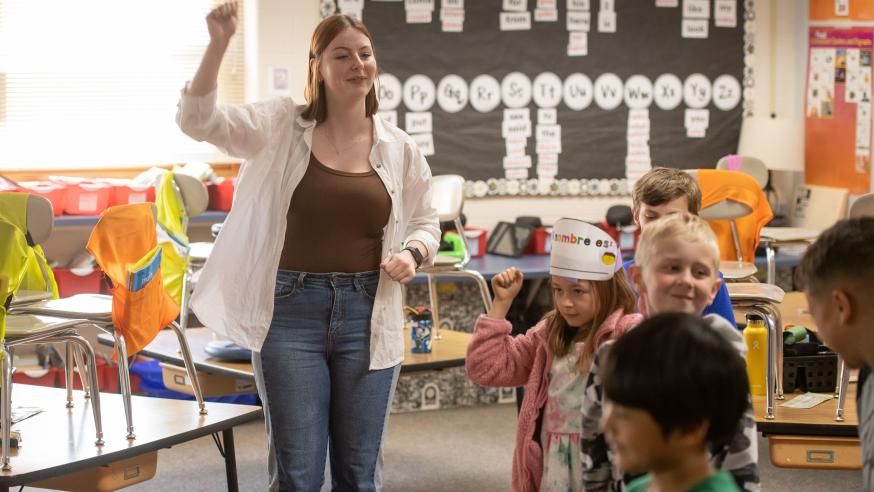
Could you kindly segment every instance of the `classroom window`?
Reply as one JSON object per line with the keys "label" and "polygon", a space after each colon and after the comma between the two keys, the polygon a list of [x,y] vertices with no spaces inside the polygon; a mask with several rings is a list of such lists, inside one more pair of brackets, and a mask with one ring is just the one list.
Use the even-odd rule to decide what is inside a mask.
{"label": "classroom window", "polygon": [[[155,0],[148,2],[129,0],[0,0],[0,170],[125,167],[184,162],[190,160],[221,160],[228,159],[210,145],[194,141],[180,132],[175,123],[176,106],[182,86],[194,75],[209,38],[204,19],[217,0]],[[223,62],[219,79],[219,102],[238,103],[244,100],[244,23],[242,18]]]}

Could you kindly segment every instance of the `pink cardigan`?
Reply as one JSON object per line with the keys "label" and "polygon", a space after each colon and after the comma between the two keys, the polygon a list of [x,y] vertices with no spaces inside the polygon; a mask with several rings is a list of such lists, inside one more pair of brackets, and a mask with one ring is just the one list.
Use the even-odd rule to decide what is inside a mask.
{"label": "pink cardigan", "polygon": [[[543,459],[539,436],[534,435],[537,423],[547,399],[548,387],[548,376],[553,356],[546,342],[546,321],[542,320],[524,334],[516,337],[510,336],[511,324],[506,320],[500,320],[481,315],[477,320],[473,337],[468,347],[466,361],[467,374],[472,381],[482,386],[501,387],[525,386],[525,392],[518,419],[512,471],[512,491],[526,492],[539,490],[543,468]],[[624,333],[641,322],[643,318],[640,314],[625,314],[618,309],[608,317],[598,329],[595,339],[596,348],[606,341]]]}

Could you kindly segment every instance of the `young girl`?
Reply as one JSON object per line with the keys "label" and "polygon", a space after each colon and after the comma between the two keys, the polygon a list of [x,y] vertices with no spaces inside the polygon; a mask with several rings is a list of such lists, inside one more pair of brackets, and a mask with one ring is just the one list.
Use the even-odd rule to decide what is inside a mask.
{"label": "young girl", "polygon": [[503,387],[525,386],[524,399],[519,413],[513,465],[512,485],[513,491],[582,491],[580,447],[581,408],[586,377],[594,352],[601,343],[623,333],[641,321],[640,314],[631,314],[635,309],[635,298],[624,275],[614,275],[615,269],[621,262],[615,242],[603,231],[578,219],[559,219],[553,229],[550,265],[551,284],[554,296],[554,309],[524,335],[511,337],[511,325],[505,318],[512,302],[521,289],[524,275],[513,266],[492,278],[495,299],[489,313],[478,319],[466,359],[467,372],[472,381],[484,386]]}

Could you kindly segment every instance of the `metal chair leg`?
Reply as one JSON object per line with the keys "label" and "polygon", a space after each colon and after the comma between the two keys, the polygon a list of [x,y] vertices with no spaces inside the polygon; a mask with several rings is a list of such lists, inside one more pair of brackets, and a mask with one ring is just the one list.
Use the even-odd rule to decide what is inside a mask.
{"label": "metal chair leg", "polygon": [[89,376],[86,372],[87,367],[83,359],[82,352],[74,347],[72,352],[74,357],[75,367],[79,368],[78,374],[83,390],[85,399],[89,399],[91,392],[91,385],[89,380]]}
{"label": "metal chair leg", "polygon": [[781,400],[785,399],[783,387],[783,352],[784,348],[782,340],[782,318],[778,306],[768,303],[761,303],[760,308],[768,313],[767,319],[775,328],[776,337],[775,358],[774,362],[775,366],[775,382],[776,399]]}
{"label": "metal chair leg", "polygon": [[[104,445],[100,402],[99,385],[96,366],[96,356],[94,350],[84,337],[79,334],[66,336],[69,340],[78,345],[79,349],[83,351],[88,374],[89,386],[93,389],[91,401],[92,410],[95,423],[96,438],[95,445],[100,446]],[[86,368],[83,364],[80,368],[80,376]]]}
{"label": "metal chair leg", "polygon": [[464,273],[474,279],[478,286],[486,314],[491,310],[491,298],[488,284],[480,272],[472,270],[463,270]]}
{"label": "metal chair leg", "polygon": [[2,420],[2,454],[2,470],[7,471],[11,470],[9,453],[10,441],[10,433],[12,417],[11,414],[12,368],[11,361],[12,356],[7,347],[3,344],[0,350],[0,357],[2,357],[2,362],[0,362],[0,368],[2,368],[2,378],[0,391],[2,394],[0,405],[0,420]]}
{"label": "metal chair leg", "polygon": [[131,389],[129,372],[129,368],[124,337],[118,331],[113,331],[113,335],[115,339],[117,348],[119,367],[120,389],[122,394],[127,428],[127,439],[132,440],[136,438],[132,421],[131,394]]}
{"label": "metal chair leg", "polygon": [[191,270],[188,266],[187,253],[186,254],[186,268],[183,275],[183,281],[181,301],[181,307],[179,319],[179,324],[182,331],[184,333],[188,326],[189,311],[188,307],[190,298],[189,288],[190,284]]}
{"label": "metal chair leg", "polygon": [[436,275],[427,272],[429,294],[433,323],[433,332],[432,339],[437,340],[443,339],[440,333],[439,306],[439,299],[437,289]]}
{"label": "metal chair leg", "polygon": [[835,418],[835,421],[842,422],[845,420],[844,415],[844,410],[846,401],[846,397],[849,381],[849,374],[850,372],[843,359],[841,359],[839,368],[838,400]]}
{"label": "metal chair leg", "polygon": [[73,347],[70,342],[65,342],[65,378],[67,399],[66,408],[74,408],[73,397],[73,388],[74,364]]}
{"label": "metal chair leg", "polygon": [[199,408],[199,412],[202,416],[207,414],[197,373],[193,360],[188,342],[184,332],[177,323],[173,322],[171,326],[177,336],[188,376],[191,381],[192,385]]}
{"label": "metal chair leg", "polygon": [[765,313],[759,312],[767,321],[768,329],[768,343],[767,358],[766,381],[766,409],[765,418],[770,420],[775,418],[775,383],[776,373],[775,369],[776,363],[777,332],[774,324]]}

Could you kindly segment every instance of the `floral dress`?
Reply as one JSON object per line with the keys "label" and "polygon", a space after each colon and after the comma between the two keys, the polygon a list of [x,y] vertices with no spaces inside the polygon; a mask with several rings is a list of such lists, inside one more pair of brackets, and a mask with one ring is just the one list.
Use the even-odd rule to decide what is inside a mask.
{"label": "floral dress", "polygon": [[583,491],[582,469],[580,440],[582,423],[582,405],[586,379],[580,372],[577,362],[582,344],[578,344],[577,350],[573,350],[566,356],[554,359],[549,374],[548,396],[544,409],[541,437],[544,458],[541,491],[558,492]]}

